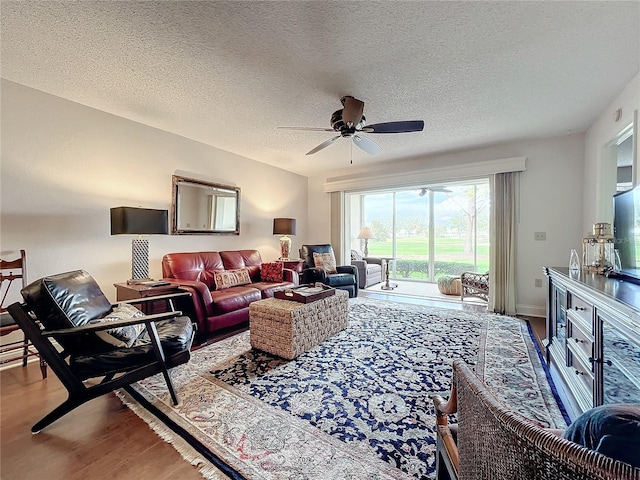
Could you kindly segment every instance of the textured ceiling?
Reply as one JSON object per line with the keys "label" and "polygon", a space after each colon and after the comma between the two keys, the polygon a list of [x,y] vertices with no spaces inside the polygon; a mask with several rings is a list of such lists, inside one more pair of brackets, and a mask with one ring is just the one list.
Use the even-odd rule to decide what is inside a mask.
{"label": "textured ceiling", "polygon": [[[515,140],[560,135],[585,130],[640,69],[640,1],[564,2],[334,1],[234,2],[128,1],[34,2],[1,0],[1,77],[30,87],[304,175],[337,174],[368,165]],[[424,119],[426,128],[420,133],[368,136],[384,149],[375,157],[353,148],[353,167],[350,163],[350,142],[344,138],[311,157],[304,153],[330,137],[333,133],[278,130],[277,126],[328,127],[331,113],[341,107],[339,98],[347,93],[363,100],[368,123]]]}

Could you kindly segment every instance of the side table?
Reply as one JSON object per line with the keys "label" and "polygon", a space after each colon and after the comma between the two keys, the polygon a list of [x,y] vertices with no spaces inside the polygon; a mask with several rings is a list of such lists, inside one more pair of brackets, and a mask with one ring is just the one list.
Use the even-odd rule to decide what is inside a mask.
{"label": "side table", "polygon": [[390,262],[395,260],[395,257],[377,257],[385,262],[384,268],[385,279],[385,283],[381,287],[382,290],[391,290],[395,289],[399,285],[390,283],[389,274],[389,266]]}
{"label": "side table", "polygon": [[304,261],[301,259],[294,259],[282,260],[280,259],[276,261],[283,263],[283,268],[289,269],[294,271],[300,274],[303,270]]}
{"label": "side table", "polygon": [[[176,283],[168,283],[167,285],[155,286],[140,284],[114,283],[116,290],[116,301],[133,300],[143,298],[160,296],[174,293],[178,293],[182,291],[180,285]],[[156,302],[151,301],[140,307],[145,314],[163,313],[173,306],[171,305],[172,299],[163,299]]]}

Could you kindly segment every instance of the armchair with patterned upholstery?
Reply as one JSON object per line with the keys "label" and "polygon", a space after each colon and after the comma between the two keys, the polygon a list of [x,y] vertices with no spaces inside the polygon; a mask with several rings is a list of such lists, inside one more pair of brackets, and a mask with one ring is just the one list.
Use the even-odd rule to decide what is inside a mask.
{"label": "armchair with patterned upholstery", "polygon": [[302,245],[299,251],[300,257],[303,261],[303,271],[301,275],[300,283],[305,284],[319,282],[334,288],[345,290],[349,293],[350,298],[357,297],[358,293],[358,268],[352,265],[337,266],[333,249],[330,244],[319,244],[317,245]]}
{"label": "armchair with patterned upholstery", "polygon": [[351,252],[351,265],[356,266],[358,270],[359,282],[359,288],[363,289],[382,282],[383,278],[382,258],[368,257],[363,256],[362,252],[358,250],[352,249]]}

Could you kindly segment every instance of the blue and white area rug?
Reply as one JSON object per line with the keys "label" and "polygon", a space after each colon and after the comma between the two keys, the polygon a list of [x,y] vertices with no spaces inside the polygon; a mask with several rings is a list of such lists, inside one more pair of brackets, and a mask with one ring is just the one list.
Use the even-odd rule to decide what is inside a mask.
{"label": "blue and white area rug", "polygon": [[473,366],[477,373],[507,405],[538,424],[556,429],[567,426],[545,375],[525,321],[499,315],[417,306],[362,298],[350,300],[350,327],[291,362],[250,348],[248,331],[194,352],[192,360],[171,372],[181,403],[173,408],[161,375],[135,384],[137,401],[122,391],[121,398],[203,473],[204,478],[287,479],[429,479],[435,476],[435,419],[431,397],[436,394],[449,397],[453,360],[460,359]]}

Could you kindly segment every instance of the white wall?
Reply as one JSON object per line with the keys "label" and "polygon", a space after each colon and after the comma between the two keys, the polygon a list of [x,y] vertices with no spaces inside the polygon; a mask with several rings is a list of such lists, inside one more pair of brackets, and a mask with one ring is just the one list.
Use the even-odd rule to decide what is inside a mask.
{"label": "white wall", "polygon": [[[419,172],[421,167],[451,167],[477,162],[523,156],[527,157],[525,171],[521,173],[519,195],[519,221],[517,233],[518,258],[517,263],[517,311],[521,314],[545,316],[545,289],[535,286],[535,279],[544,279],[543,266],[563,266],[568,263],[571,248],[581,249],[582,229],[582,209],[584,141],[583,133],[555,138],[516,142],[484,148],[395,163],[390,167],[354,171],[351,176],[359,178],[409,171]],[[321,192],[325,178],[309,178],[310,204],[330,205],[330,194]],[[323,229],[330,228],[332,219],[315,216],[313,223]],[[546,241],[534,241],[534,232],[546,232]],[[320,238],[320,232],[315,232],[316,238]]]}
{"label": "white wall", "polygon": [[[585,148],[585,182],[584,201],[585,206],[583,224],[585,233],[590,231],[593,224],[599,222],[606,222],[611,223],[613,219],[613,211],[612,190],[607,190],[604,179],[606,172],[609,146],[623,130],[633,122],[634,110],[640,110],[640,73],[638,73],[625,88],[603,111],[586,133]],[[622,114],[619,120],[615,120],[614,113],[621,108]],[[635,177],[639,179],[638,172],[634,172]],[[635,138],[636,145],[640,139]]]}
{"label": "white wall", "polygon": [[297,239],[302,243],[307,233],[307,178],[178,136],[93,109],[2,79],[1,101],[2,139],[1,164],[0,251],[26,249],[29,279],[76,269],[85,269],[93,275],[111,300],[116,300],[113,283],[125,281],[131,277],[131,236],[110,236],[109,208],[116,206],[136,206],[171,209],[171,174],[189,172],[216,182],[241,187],[241,224],[239,236],[191,235],[187,236],[150,236],[150,273],[153,278],[161,277],[161,256],[168,252],[257,248],[266,262],[279,258],[279,241],[272,234],[272,218],[277,217],[297,218]]}

